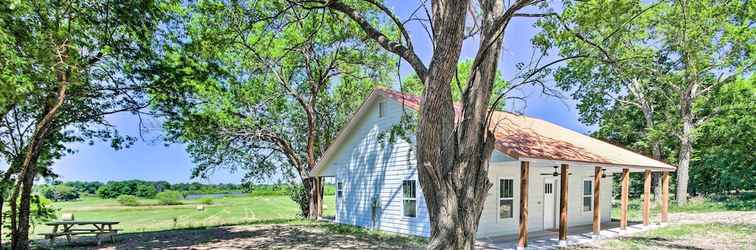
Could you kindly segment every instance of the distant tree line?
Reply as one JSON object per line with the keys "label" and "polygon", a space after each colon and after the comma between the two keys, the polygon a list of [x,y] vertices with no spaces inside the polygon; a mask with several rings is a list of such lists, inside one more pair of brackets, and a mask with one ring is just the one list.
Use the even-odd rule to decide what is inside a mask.
{"label": "distant tree line", "polygon": [[[204,184],[195,182],[189,183],[178,183],[172,184],[166,181],[125,180],[127,181],[110,181],[105,183],[97,181],[70,181],[64,182],[58,181],[54,181],[47,185],[39,185],[36,192],[54,201],[63,201],[76,200],[82,195],[95,195],[102,198],[109,199],[113,199],[123,195],[128,195],[145,198],[155,198],[156,194],[166,191],[178,191],[184,195],[191,194],[211,194],[234,193],[246,193],[256,196],[267,196],[288,195],[293,185],[280,183],[276,184]],[[324,189],[324,195],[334,195],[336,187],[332,184],[325,184]]]}
{"label": "distant tree line", "polygon": [[[178,183],[172,184],[166,181],[125,180],[127,181],[110,181],[105,183],[97,181],[73,181],[63,182],[57,181],[52,183],[49,188],[40,187],[40,193],[45,194],[43,191],[54,189],[66,190],[70,189],[77,193],[76,197],[78,198],[78,193],[92,195],[96,195],[102,198],[110,199],[115,198],[121,195],[132,195],[144,198],[154,198],[157,193],[169,190],[178,191],[185,194],[210,193],[230,193],[247,192],[249,189],[240,184],[204,184],[195,182],[189,183]],[[55,200],[70,200],[68,199],[54,199],[51,192],[51,196],[44,195],[48,198]]]}

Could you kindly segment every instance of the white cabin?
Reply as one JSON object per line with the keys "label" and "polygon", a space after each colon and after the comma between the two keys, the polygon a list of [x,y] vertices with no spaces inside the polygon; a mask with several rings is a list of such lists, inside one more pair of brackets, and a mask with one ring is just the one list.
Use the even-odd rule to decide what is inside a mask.
{"label": "white cabin", "polygon": [[[612,181],[611,174],[621,172],[623,168],[629,168],[633,171],[675,169],[666,164],[538,119],[497,111],[497,124],[491,126],[497,133],[497,145],[490,162],[489,177],[494,186],[489,190],[477,233],[479,238],[517,234],[519,219],[520,179],[521,163],[526,160],[529,165],[527,230],[532,232],[559,228],[560,199],[559,194],[560,180],[556,166],[569,163],[568,188],[568,226],[593,224],[593,198],[598,195],[600,203],[600,221],[605,222],[611,219]],[[404,234],[430,237],[430,228],[426,205],[417,175],[414,141],[399,140],[394,144],[378,139],[380,135],[399,122],[403,112],[417,112],[421,98],[385,89],[375,89],[323,156],[311,175],[335,177],[337,189],[335,222]],[[598,167],[603,168],[606,175],[600,183],[600,194],[594,194],[594,171]],[[525,131],[528,139],[537,138],[537,142],[526,140],[516,147],[510,145],[521,143],[516,138],[524,136],[520,132]],[[623,164],[629,160],[638,162],[634,164]],[[601,150],[584,148],[600,146]],[[618,154],[607,158],[604,154]],[[555,145],[552,153],[544,152],[549,150]],[[503,139],[499,142],[500,133]]]}

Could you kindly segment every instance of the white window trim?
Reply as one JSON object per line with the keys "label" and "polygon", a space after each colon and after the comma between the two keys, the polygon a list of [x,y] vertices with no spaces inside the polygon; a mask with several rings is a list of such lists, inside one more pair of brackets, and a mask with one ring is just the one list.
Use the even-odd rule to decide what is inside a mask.
{"label": "white window trim", "polygon": [[[336,198],[340,200],[344,199],[343,198],[344,192],[344,182],[342,181],[337,181],[336,186]],[[341,195],[338,194],[341,193]]]}
{"label": "white window trim", "polygon": [[[401,189],[402,195],[401,204],[401,208],[402,218],[417,218],[418,212],[417,191],[417,187],[418,181],[413,179],[408,179],[406,180],[402,180]],[[407,181],[413,181],[414,183],[415,198],[410,198],[404,197],[404,182]],[[415,201],[415,216],[407,216],[404,212],[404,201],[407,200],[411,200]]]}
{"label": "white window trim", "polygon": [[[585,178],[581,183],[581,192],[580,196],[581,198],[581,212],[585,214],[591,214],[593,213],[593,209],[596,209],[593,207],[594,197],[595,195],[593,191],[594,191],[594,187],[595,183],[594,183],[592,178]],[[590,197],[591,201],[589,205],[592,209],[588,211],[585,211],[585,207],[583,203],[583,199],[587,197]],[[591,195],[586,195],[584,191],[585,191],[585,183],[586,181],[590,181],[591,185]]]}
{"label": "white window trim", "polygon": [[[516,193],[515,188],[517,184],[514,177],[510,176],[504,176],[499,178],[498,186],[499,184],[497,195],[497,205],[496,216],[498,221],[501,222],[513,222],[515,218],[515,199]],[[501,218],[501,200],[512,200],[512,217],[510,218]],[[504,180],[512,180],[512,197],[510,198],[502,198],[501,195],[501,181]]]}
{"label": "white window trim", "polygon": [[378,117],[381,118],[385,117],[385,101],[379,101],[378,104]]}

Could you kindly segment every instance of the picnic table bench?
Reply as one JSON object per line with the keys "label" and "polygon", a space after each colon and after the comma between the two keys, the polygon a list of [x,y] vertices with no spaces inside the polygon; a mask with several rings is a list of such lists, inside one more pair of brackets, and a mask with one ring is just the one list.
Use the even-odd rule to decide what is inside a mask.
{"label": "picnic table bench", "polygon": [[97,240],[97,244],[100,245],[103,239],[110,238],[112,242],[115,242],[115,235],[118,233],[119,229],[113,229],[112,226],[120,223],[119,222],[111,221],[58,221],[47,223],[46,224],[53,227],[52,232],[40,234],[50,241],[50,246],[53,246],[56,238],[64,236],[69,244],[70,244],[72,236],[79,235],[94,235]]}

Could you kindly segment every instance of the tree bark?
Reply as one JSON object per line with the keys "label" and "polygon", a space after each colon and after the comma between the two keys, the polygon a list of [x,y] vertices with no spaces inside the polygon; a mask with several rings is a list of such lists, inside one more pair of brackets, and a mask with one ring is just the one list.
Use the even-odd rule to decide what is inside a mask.
{"label": "tree bark", "polygon": [[677,171],[677,183],[676,198],[678,205],[684,205],[687,201],[687,193],[689,177],[689,167],[692,151],[692,144],[690,140],[690,131],[693,127],[686,123],[688,122],[684,122],[683,127],[683,132],[681,138],[681,146],[679,156],[679,161]]}
{"label": "tree bark", "polygon": [[[469,1],[432,1],[432,14],[435,27],[433,35],[435,47],[428,74],[425,79],[424,97],[417,130],[417,163],[419,179],[428,208],[431,231],[431,236],[427,249],[472,249],[478,218],[471,213],[477,209],[478,202],[466,202],[461,200],[474,193],[470,188],[475,183],[462,183],[463,176],[459,175],[465,168],[455,168],[463,163],[457,161],[458,149],[456,144],[457,134],[454,122],[455,112],[453,107],[451,91],[451,82],[454,76],[461,49],[464,29],[465,14]],[[491,186],[486,179],[482,184]],[[468,167],[474,167],[472,161]],[[472,149],[466,153],[473,153]]]}
{"label": "tree bark", "polygon": [[309,212],[307,217],[311,219],[316,219],[322,215],[321,210],[322,212],[322,202],[323,196],[322,192],[323,188],[322,181],[322,177],[312,177],[307,179],[309,183]]}
{"label": "tree bark", "polygon": [[[58,85],[58,89],[54,100],[47,106],[45,114],[37,123],[34,132],[26,149],[25,156],[20,168],[21,169],[14,193],[11,199],[11,205],[12,221],[16,221],[12,227],[12,249],[29,249],[29,237],[31,194],[33,184],[36,173],[37,161],[48,136],[53,123],[58,113],[66,98],[66,93],[69,82],[69,77],[70,71],[64,66],[67,61],[68,55],[68,45],[64,43],[57,48],[58,56],[61,67],[56,70]],[[18,213],[14,212],[17,200],[19,202]],[[20,193],[20,201],[18,198]]]}
{"label": "tree bark", "polygon": [[[641,110],[643,114],[645,123],[646,135],[647,139],[649,131],[655,127],[654,116],[654,110],[652,104],[647,95],[639,79],[632,79],[628,89],[636,97],[638,106]],[[657,140],[649,138],[651,144],[652,156],[655,159],[661,161],[662,157],[661,147],[661,143]],[[659,186],[659,173],[653,173],[651,186],[654,193],[654,201],[658,201],[661,193],[661,190]]]}
{"label": "tree bark", "polygon": [[677,171],[677,183],[676,198],[678,205],[684,205],[687,201],[687,193],[689,177],[689,167],[692,151],[692,133],[694,126],[694,119],[691,108],[693,99],[690,91],[683,91],[680,101],[680,111],[683,123],[682,133],[680,135],[680,146],[679,159]]}

